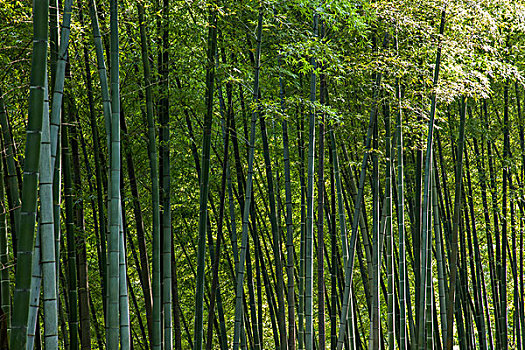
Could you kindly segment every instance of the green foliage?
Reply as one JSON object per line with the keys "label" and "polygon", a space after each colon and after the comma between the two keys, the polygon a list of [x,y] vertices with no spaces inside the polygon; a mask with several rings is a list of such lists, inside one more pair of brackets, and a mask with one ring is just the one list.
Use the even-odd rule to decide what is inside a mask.
{"label": "green foliage", "polygon": [[[418,166],[415,158],[426,149],[431,93],[437,93],[436,129],[442,149],[436,153],[441,190],[454,200],[454,151],[459,131],[459,100],[466,96],[469,106],[465,127],[476,217],[485,277],[489,277],[487,236],[495,230],[482,221],[481,178],[489,182],[487,148],[490,143],[495,171],[495,203],[501,206],[502,167],[515,174],[509,196],[522,206],[522,154],[520,129],[523,125],[524,93],[525,6],[522,1],[494,0],[468,1],[448,0],[445,34],[438,36],[439,13],[445,2],[408,0],[344,1],[269,0],[261,1],[200,1],[170,1],[167,24],[157,2],[141,1],[145,11],[144,27],[148,41],[155,126],[159,127],[160,98],[168,95],[171,137],[167,145],[171,151],[171,204],[174,257],[177,276],[182,348],[191,347],[196,269],[199,196],[199,175],[196,170],[202,160],[203,128],[206,89],[208,14],[210,7],[217,12],[217,45],[213,98],[209,161],[208,232],[201,232],[207,243],[204,264],[205,287],[211,285],[211,251],[216,241],[223,155],[223,131],[228,113],[233,113],[240,159],[235,159],[232,138],[229,157],[233,218],[229,216],[229,199],[226,193],[223,251],[220,262],[219,277],[228,341],[233,337],[235,266],[233,247],[240,242],[242,184],[248,171],[249,120],[254,109],[266,119],[270,155],[278,188],[276,192],[280,230],[285,227],[281,122],[287,121],[289,134],[292,216],[297,273],[300,253],[301,179],[304,174],[308,129],[305,119],[310,109],[325,116],[326,127],[334,130],[344,189],[348,205],[347,222],[351,222],[354,200],[347,188],[361,165],[370,112],[376,102],[379,110],[377,143],[370,152],[379,157],[380,174],[385,174],[386,146],[383,106],[388,106],[392,118],[401,112],[403,123],[407,209],[415,211]],[[121,109],[129,131],[122,137],[132,156],[138,185],[138,199],[133,196],[127,174],[127,160],[122,162],[122,196],[129,262],[145,264],[138,253],[137,224],[133,206],[136,199],[141,205],[148,263],[152,255],[152,188],[145,97],[146,91],[136,1],[119,1]],[[78,114],[78,128],[83,132],[86,154],[79,173],[87,185],[74,191],[75,204],[96,202],[94,139],[89,124],[90,108],[94,110],[101,149],[103,196],[107,200],[108,153],[98,70],[86,4],[79,2],[73,13],[64,99],[75,102],[64,106],[63,115]],[[14,160],[23,167],[29,90],[32,27],[31,4],[27,1],[4,1],[0,7],[0,85],[16,150]],[[256,258],[255,247],[249,247],[255,276],[264,263],[271,282],[276,275],[269,231],[270,224],[261,135],[257,130],[254,146],[254,204],[257,215],[249,234],[261,236],[261,257]],[[103,335],[103,303],[97,232],[104,238],[106,228],[99,225],[97,205],[85,205],[84,218],[89,286],[99,331]],[[139,269],[128,268],[129,286],[137,296],[137,311],[131,312],[132,334],[136,345],[143,343],[138,317],[148,332]],[[261,4],[263,12],[259,102],[252,102],[258,8]],[[274,303],[262,287],[262,341],[268,349],[274,346],[272,322]],[[363,340],[368,334],[366,287],[356,266],[355,290],[356,310],[365,321],[358,326]],[[502,139],[505,83],[509,86],[509,100],[511,153],[504,159]],[[164,24],[169,32],[169,72],[166,86],[158,67]],[[97,1],[105,55],[109,53],[109,0]],[[311,73],[326,77],[327,103],[319,103],[320,83],[316,86],[317,102],[309,100]],[[440,82],[433,92],[432,79],[437,43],[443,45]],[[363,190],[365,195],[363,227],[371,226],[372,190],[368,182]],[[95,103],[90,106],[83,56],[86,47]],[[415,217],[406,214],[407,249],[412,248]],[[315,37],[311,31],[314,13],[324,25],[325,37]],[[377,101],[373,96],[375,76],[383,74]],[[473,140],[478,142],[483,153],[475,154]],[[363,245],[362,258],[366,275],[366,250]],[[409,265],[409,281],[413,286],[415,277]],[[327,198],[331,198],[330,181],[327,175]],[[511,315],[519,308],[508,301]],[[443,204],[443,233],[447,218]],[[84,12],[84,24],[80,23],[79,9]],[[403,94],[397,102],[398,83]],[[97,344],[93,322],[93,347]],[[220,107],[219,88],[225,105]],[[476,167],[483,161],[484,174]],[[316,58],[317,68],[313,68],[311,58]],[[285,93],[281,101],[280,81]],[[14,225],[8,219],[8,233]],[[11,248],[9,261],[15,260]],[[61,346],[67,335],[61,334]],[[326,174],[330,166],[326,157]],[[482,104],[487,103],[487,116]]]}

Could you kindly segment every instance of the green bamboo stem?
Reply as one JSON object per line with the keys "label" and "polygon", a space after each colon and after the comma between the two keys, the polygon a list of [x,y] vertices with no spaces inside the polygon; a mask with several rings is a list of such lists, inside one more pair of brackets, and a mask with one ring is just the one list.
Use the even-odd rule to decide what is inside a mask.
{"label": "green bamboo stem", "polygon": [[[305,324],[304,333],[306,350],[313,350],[314,337],[313,332],[313,248],[314,202],[314,181],[315,147],[315,118],[316,114],[314,105],[316,97],[316,60],[314,56],[310,60],[312,71],[310,77],[310,99],[309,122],[308,156],[307,165],[306,211],[305,244],[305,284],[304,290]],[[313,23],[313,35],[317,38],[318,24],[318,14],[314,12]]]}
{"label": "green bamboo stem", "polygon": [[35,0],[33,7],[33,51],[31,63],[31,76],[29,100],[29,113],[27,127],[27,133],[24,164],[24,171],[20,219],[20,228],[17,252],[17,268],[15,276],[15,284],[11,338],[10,344],[13,349],[24,349],[26,345],[26,336],[29,305],[29,290],[31,281],[32,255],[34,244],[37,198],[37,191],[39,175],[40,144],[44,106],[44,98],[47,54],[48,18],[48,0]]}
{"label": "green bamboo stem", "polygon": [[[401,87],[398,78],[396,82],[397,116],[396,126],[397,142],[397,224],[399,239],[399,292],[400,315],[399,328],[399,348],[402,350],[408,349],[407,319],[406,305],[407,291],[407,287],[405,283],[406,279],[406,237],[405,224],[404,207],[405,203],[404,198],[404,142],[403,133],[402,102]],[[396,41],[396,49],[397,47],[397,39]]]}
{"label": "green bamboo stem", "polygon": [[[9,274],[10,270],[10,259],[6,221],[6,217],[7,209],[5,201],[4,182],[4,169],[3,162],[0,162],[0,311],[1,317],[5,319],[4,325],[1,327],[0,332],[5,331],[5,335],[10,331],[11,309],[10,282]],[[2,342],[0,342],[0,346],[8,347],[7,338]]]}
{"label": "green bamboo stem", "polygon": [[[61,116],[63,101],[65,77],[66,65],[68,58],[68,54],[72,8],[72,0],[67,0],[64,4],[63,18],[60,30],[60,41],[58,47],[58,51],[54,46],[59,43],[55,41],[51,47],[52,59],[51,69],[53,88],[53,93],[51,115],[49,119],[50,127],[50,155],[51,159],[50,166],[53,173],[53,193],[52,198],[54,207],[53,210],[53,218],[60,218],[60,198],[61,176],[59,149],[59,136],[61,125]],[[56,271],[59,271],[60,265],[60,220],[54,220],[53,234],[55,235],[55,263]],[[57,40],[56,28],[52,28],[51,37],[51,41]],[[55,272],[56,280],[56,290],[55,294],[59,294],[59,286],[58,273]],[[57,23],[53,19],[53,26]],[[57,18],[58,20],[58,7],[57,10]],[[54,2],[57,6],[59,2]]]}
{"label": "green bamboo stem", "polygon": [[40,226],[41,266],[43,278],[43,296],[44,338],[44,344],[47,349],[58,349],[58,320],[57,287],[55,240],[55,229],[53,194],[53,171],[51,153],[50,125],[48,109],[45,109],[44,114],[42,129],[40,165]]}
{"label": "green bamboo stem", "polygon": [[[106,66],[103,51],[102,37],[100,31],[95,0],[89,0],[89,4],[90,16],[92,24],[92,29],[97,61],[97,65],[99,76],[103,108],[104,120],[106,135],[106,144],[109,151],[110,148],[110,129],[112,110],[111,102],[109,92]],[[106,239],[104,235],[101,235],[101,266],[105,267],[101,270],[102,288],[103,295],[106,296],[108,284],[107,277],[107,258]],[[104,297],[103,303],[105,312],[107,312],[107,299]],[[108,211],[108,226],[103,228],[107,232],[109,225],[109,209]]]}
{"label": "green bamboo stem", "polygon": [[197,257],[197,272],[195,302],[195,328],[193,350],[201,350],[203,341],[203,323],[204,305],[203,301],[204,287],[205,260],[207,223],[208,219],[207,210],[209,187],[210,152],[211,142],[211,132],[213,120],[213,103],[214,83],[215,67],[214,60],[217,42],[216,23],[216,14],[215,9],[210,9],[209,22],[207,61],[206,84],[206,112],[204,130],[200,184],[199,235]]}
{"label": "green bamboo stem", "polygon": [[[283,139],[283,156],[284,164],[285,186],[286,225],[286,254],[287,288],[288,292],[287,296],[288,314],[288,322],[289,326],[288,331],[288,350],[295,350],[295,299],[294,276],[294,255],[292,207],[291,181],[290,162],[288,131],[288,127],[286,118],[282,119]],[[281,112],[285,114],[284,101],[284,89],[281,75],[279,75],[280,96],[281,104]]]}
{"label": "green bamboo stem", "polygon": [[[213,343],[213,333],[212,328],[215,311],[215,305],[217,300],[219,317],[224,314],[220,311],[221,304],[219,302],[220,298],[219,277],[219,271],[223,234],[226,188],[229,165],[229,158],[230,124],[233,117],[232,113],[229,113],[225,128],[224,124],[224,120],[221,118],[221,125],[224,147],[224,158],[222,164],[222,169],[221,186],[219,204],[219,216],[217,224],[217,237],[215,247],[215,253],[211,252],[213,262],[212,267],[212,280],[210,296],[210,304],[208,310],[208,327],[207,332],[206,349],[211,350]],[[226,350],[227,346],[226,341],[226,330],[221,328],[219,336],[219,343],[222,350]],[[224,106],[221,102],[221,115],[224,119]],[[222,101],[222,93],[219,86],[219,96]],[[211,242],[214,239],[209,237]],[[221,321],[221,326],[225,326]]]}
{"label": "green bamboo stem", "polygon": [[[479,345],[481,349],[488,349],[487,340],[487,330],[484,315],[484,304],[482,296],[482,284],[484,284],[484,278],[480,251],[474,207],[472,187],[472,182],[471,180],[469,159],[466,147],[465,146],[464,153],[468,191],[468,198],[470,218],[472,223],[471,227],[473,244],[474,256],[470,253],[471,263],[471,272],[473,275],[475,283],[474,288],[476,307],[477,313],[476,313],[478,328]],[[469,248],[472,244],[471,240],[469,235]]]}
{"label": "green bamboo stem", "polygon": [[394,245],[392,225],[392,158],[391,135],[391,126],[389,106],[385,106],[386,110],[385,124],[386,136],[386,180],[385,191],[387,191],[385,195],[387,203],[386,204],[387,211],[385,221],[385,238],[387,241],[386,247],[387,260],[386,264],[387,270],[388,297],[387,298],[387,317],[388,339],[388,347],[392,350],[395,348],[395,344],[394,340],[395,336],[395,325],[394,292],[395,288],[394,279]]}
{"label": "green bamboo stem", "polygon": [[51,85],[49,86],[54,87],[54,81],[56,74],[57,63],[58,59],[59,39],[59,20],[60,14],[58,0],[51,0],[49,3],[49,50],[50,54],[49,56],[50,60],[49,65],[50,67]]}
{"label": "green bamboo stem", "polygon": [[[247,253],[249,217],[251,209],[253,178],[254,148],[255,146],[255,130],[258,113],[258,108],[254,107],[252,112],[248,153],[248,170],[247,174],[242,225],[242,232],[241,245],[239,251],[239,262],[236,277],[236,292],[235,315],[235,321],[233,343],[233,349],[238,350],[240,345],[241,325],[241,321],[243,313],[243,293],[244,267]],[[261,6],[259,10],[257,32],[256,36],[257,46],[255,57],[255,67],[253,97],[254,104],[257,105],[259,100],[258,94],[259,88],[259,78],[262,34],[262,28],[263,10]]]}
{"label": "green bamboo stem", "polygon": [[[500,277],[501,263],[501,248],[500,239],[499,212],[497,185],[495,174],[495,163],[492,151],[493,147],[491,140],[487,138],[487,155],[489,168],[490,188],[492,203],[491,213],[493,217],[493,224],[495,251],[494,259],[495,263],[494,270],[494,279],[492,279],[491,283],[495,291],[493,294],[494,304],[494,310],[496,338],[496,348],[500,349],[507,340],[502,338],[501,313],[507,310],[501,310],[501,305],[500,301],[501,295],[501,285],[499,281]],[[488,129],[489,125],[488,116],[488,109],[484,100],[484,113],[485,123]],[[491,250],[492,247],[489,247],[489,255]],[[490,222],[490,217],[488,223]]]}
{"label": "green bamboo stem", "polygon": [[[372,197],[372,250],[371,248],[372,263],[369,267],[370,295],[370,322],[369,345],[369,349],[378,349],[380,346],[380,296],[380,263],[380,230],[379,223],[380,219],[379,198],[379,165],[377,152],[372,152],[371,156],[372,160],[372,179],[371,183]],[[377,121],[374,128],[373,141],[373,150],[378,149],[378,125]],[[363,236],[363,240],[366,242],[367,238]]]}
{"label": "green bamboo stem", "polygon": [[69,333],[70,349],[79,349],[78,332],[78,301],[77,278],[77,265],[76,260],[77,256],[76,241],[76,229],[74,221],[74,206],[71,158],[71,150],[69,144],[69,132],[67,127],[62,129],[62,158],[64,182],[64,195],[65,201],[66,223],[67,251],[67,269],[69,301]]}
{"label": "green bamboo stem", "polygon": [[287,345],[284,297],[284,283],[282,267],[281,246],[281,242],[279,229],[277,221],[277,213],[275,195],[275,190],[268,141],[266,126],[266,123],[262,115],[259,117],[261,133],[263,144],[263,152],[265,164],[266,176],[268,187],[268,192],[270,211],[270,219],[273,242],[272,248],[274,257],[274,262],[276,270],[276,289],[278,309],[277,316],[277,320],[279,328],[279,333],[280,337],[279,342],[275,347],[286,350]]}
{"label": "green bamboo stem", "polygon": [[[107,175],[103,173],[105,163],[101,148],[95,106],[93,83],[89,58],[88,47],[84,46],[83,51],[83,55],[85,78],[88,98],[89,112],[89,123],[91,131],[94,165],[95,170],[94,174],[91,172],[86,147],[86,143],[82,132],[76,135],[80,135],[81,144],[84,157],[84,161],[87,165],[87,174],[90,192],[93,193],[93,174],[95,183],[96,200],[94,197],[90,200],[93,216],[93,223],[97,245],[98,269],[102,275],[106,267],[105,262],[104,233],[107,226],[105,213],[103,179]],[[94,310],[90,302],[81,301],[81,314],[88,318],[89,323],[89,308],[92,315],[91,319],[95,326],[95,332],[99,349],[102,342],[97,316],[97,310]],[[85,244],[78,259],[81,260],[87,260],[87,249]],[[90,336],[90,330],[85,330],[81,323],[82,339]],[[79,8],[79,18],[81,25],[84,25],[83,11]],[[87,270],[80,275],[86,274],[86,283],[82,283],[87,285]],[[91,302],[90,295],[86,290],[87,297]],[[103,289],[104,283],[103,278],[100,284]],[[87,37],[88,33],[85,33],[83,37]],[[82,344],[87,343],[83,339]],[[77,184],[78,189],[81,185]]]}
{"label": "green bamboo stem", "polygon": [[52,159],[51,164],[51,169],[55,169],[58,145],[59,140],[58,135],[60,127],[60,122],[62,109],[64,89],[66,65],[68,58],[68,54],[72,9],[73,0],[65,0],[64,5],[63,19],[62,21],[60,35],[60,41],[56,65],[56,70],[54,80],[52,104],[50,122],[50,126],[51,140],[56,142],[51,144],[51,155]]}
{"label": "green bamboo stem", "polygon": [[123,350],[129,350],[131,347],[131,330],[130,326],[129,303],[127,279],[128,274],[127,271],[127,264],[125,239],[123,226],[122,209],[121,203],[119,203],[119,268],[119,302],[120,316],[119,320],[120,336],[120,348]]}
{"label": "green bamboo stem", "polygon": [[40,229],[38,226],[37,230],[36,239],[33,254],[34,258],[32,264],[31,280],[30,299],[28,320],[27,329],[27,337],[26,350],[31,350],[34,348],[35,340],[37,337],[37,326],[40,300],[40,296],[42,277],[42,272],[40,262],[41,255],[40,238]]}
{"label": "green bamboo stem", "polygon": [[[501,260],[499,281],[501,285],[500,288],[500,310],[505,310],[499,314],[500,331],[502,340],[508,340],[508,316],[507,278],[507,251],[506,247],[508,243],[507,233],[508,227],[507,207],[508,195],[508,183],[510,179],[511,173],[506,163],[510,156],[510,144],[509,121],[509,82],[507,78],[504,84],[504,102],[503,136],[503,145],[502,184],[502,201],[501,222],[502,226],[501,235]],[[502,349],[508,349],[508,341],[503,341],[501,345]]]}
{"label": "green bamboo stem", "polygon": [[[78,300],[79,308],[79,325],[80,347],[83,350],[87,350],[91,348],[91,323],[89,311],[89,298],[88,267],[86,241],[87,243],[86,235],[84,203],[83,199],[77,199],[74,205],[74,222],[76,231],[77,249]],[[83,189],[80,158],[81,152],[79,145],[80,142],[85,147],[82,135],[82,126],[77,117],[77,113],[69,113],[73,116],[74,127],[70,128],[71,134],[70,140],[72,159],[74,192],[78,197],[82,198]],[[86,162],[87,177],[90,178],[91,169],[88,162]],[[76,111],[76,106],[72,100],[71,103],[74,111]],[[87,189],[92,190],[91,182]],[[92,208],[94,208],[94,201],[91,201]],[[87,159],[85,152],[84,159]]]}
{"label": "green bamboo stem", "polygon": [[153,310],[151,321],[147,320],[151,325],[152,333],[150,336],[150,342],[153,349],[159,349],[161,342],[160,274],[160,217],[159,204],[160,200],[159,187],[158,164],[158,155],[156,143],[156,132],[153,108],[153,102],[151,82],[151,69],[150,69],[144,14],[144,8],[141,3],[137,3],[140,33],[141,43],[142,57],[145,85],[146,111],[148,130],[148,150],[150,166],[150,173],[152,184],[152,195],[151,199],[152,207],[152,226],[153,248],[153,277],[152,296],[146,296],[152,300]]}
{"label": "green bamboo stem", "polygon": [[438,279],[438,289],[440,312],[441,327],[442,333],[446,328],[446,324],[447,320],[446,315],[446,301],[447,297],[446,286],[446,271],[444,245],[440,221],[438,200],[436,184],[437,182],[437,173],[434,173],[434,177],[432,183],[432,200],[434,224],[434,233],[436,241],[436,255]]}
{"label": "green bamboo stem", "polygon": [[[319,126],[318,170],[317,171],[318,175],[317,184],[318,197],[317,236],[317,247],[316,251],[317,259],[317,292],[318,338],[318,345],[320,349],[326,349],[325,309],[326,311],[325,299],[324,260],[325,246],[324,219],[325,195],[325,174],[324,170],[325,154],[325,114],[324,110],[320,115]],[[320,81],[319,101],[321,105],[326,105],[326,100],[327,89],[326,76],[324,73],[324,65],[320,64],[321,68]],[[320,39],[324,41],[324,34],[325,26],[323,21],[320,22]]]}
{"label": "green bamboo stem", "polygon": [[170,128],[169,121],[170,117],[169,104],[169,29],[169,0],[163,0],[161,12],[162,34],[162,49],[159,49],[159,73],[161,77],[161,81],[160,86],[162,90],[159,103],[160,105],[159,112],[160,130],[159,134],[160,144],[159,148],[161,177],[160,182],[161,218],[161,238],[162,242],[161,261],[162,270],[161,291],[163,322],[163,341],[164,349],[171,350],[173,338],[172,331],[172,300],[171,289],[172,285],[171,276],[171,259],[172,235],[171,202],[170,189],[171,185],[170,174],[171,170],[170,163]]}
{"label": "green bamboo stem", "polygon": [[109,184],[109,200],[108,215],[109,219],[107,271],[106,338],[107,348],[111,350],[119,349],[120,323],[120,309],[119,305],[120,289],[120,279],[126,276],[120,276],[120,224],[120,173],[121,169],[120,158],[120,108],[119,85],[119,50],[118,27],[118,5],[116,0],[112,0],[110,4],[111,54],[111,104],[110,153],[110,166],[111,174]]}
{"label": "green bamboo stem", "polygon": [[454,208],[454,218],[452,235],[451,239],[450,270],[450,285],[448,291],[447,314],[447,329],[443,337],[446,350],[451,350],[453,345],[453,317],[456,292],[457,274],[457,266],[458,250],[457,243],[461,211],[462,172],[462,167],[463,151],[465,136],[465,125],[466,103],[463,97],[461,112],[458,143],[457,145],[456,178]]}
{"label": "green bamboo stem", "polygon": [[359,177],[359,184],[358,191],[355,203],[352,227],[352,234],[348,246],[348,259],[345,264],[345,271],[350,272],[345,275],[345,281],[343,295],[343,300],[341,308],[341,314],[339,324],[339,328],[337,344],[337,349],[341,350],[343,346],[346,332],[348,312],[350,308],[349,304],[351,300],[350,295],[353,277],[353,269],[354,265],[356,248],[358,227],[361,215],[361,208],[363,196],[366,173],[367,162],[371,152],[371,147],[372,133],[377,122],[377,109],[378,89],[381,82],[382,74],[378,73],[376,76],[373,95],[373,104],[371,109],[365,145],[365,149]]}
{"label": "green bamboo stem", "polygon": [[[427,232],[432,232],[430,223],[431,219],[431,203],[429,199],[431,192],[430,190],[433,154],[434,133],[436,106],[436,89],[438,84],[441,60],[441,37],[438,45],[435,63],[433,82],[433,89],[431,99],[431,105],[428,126],[427,146],[425,160],[425,168],[423,184],[423,198],[421,228],[421,237],[420,282],[419,319],[419,328],[417,340],[418,340],[419,349],[422,350],[427,346],[424,340],[426,327],[427,314],[426,310],[427,298],[426,290],[430,280],[430,277],[427,273],[431,260],[427,253],[429,252],[429,243],[432,239],[432,235]],[[441,19],[439,31],[439,35],[443,35],[444,31],[446,10],[444,8],[441,12]]]}
{"label": "green bamboo stem", "polygon": [[[498,300],[497,284],[491,282],[495,281],[496,272],[494,258],[493,244],[491,230],[491,226],[487,195],[487,178],[485,171],[485,164],[483,159],[480,155],[479,147],[475,138],[473,141],[476,162],[476,166],[479,176],[479,181],[481,188],[482,205],[484,214],[484,220],[487,232],[486,237],[487,238],[489,274],[491,283],[490,284],[493,300]],[[487,318],[487,328],[489,330],[489,340],[490,348],[493,349],[494,345],[493,336],[489,313],[488,306],[486,304]],[[495,307],[494,313],[497,314],[497,307],[498,303],[494,303]],[[495,328],[498,329],[498,323],[495,321]],[[487,297],[485,294],[485,301],[488,305]],[[499,336],[496,332],[496,342]]]}
{"label": "green bamboo stem", "polygon": [[10,132],[10,127],[7,113],[4,101],[4,92],[0,87],[0,125],[2,133],[3,145],[5,154],[6,166],[5,170],[7,181],[7,190],[10,200],[9,209],[13,211],[11,226],[11,230],[13,239],[13,244],[15,247],[17,242],[16,237],[19,231],[20,207],[20,197],[19,184],[17,174],[17,169],[15,161],[16,150],[14,145],[12,136]]}
{"label": "green bamboo stem", "polygon": [[[331,125],[329,132],[330,134],[330,145],[333,162],[337,199],[337,209],[341,239],[341,243],[343,262],[344,272],[346,276],[349,272],[346,268],[348,267],[347,263],[348,257],[348,239],[346,221],[346,217],[344,209],[343,193],[343,189],[340,172],[339,159],[337,152],[337,146],[333,128]],[[348,324],[348,335],[351,349],[355,349],[356,343],[355,344],[354,327],[353,321]],[[350,320],[355,316],[352,303],[349,307],[348,317]],[[335,335],[336,338],[334,342],[334,346],[337,344],[337,335]]]}
{"label": "green bamboo stem", "polygon": [[298,127],[299,140],[298,141],[299,145],[298,146],[300,162],[300,167],[299,171],[301,191],[301,209],[300,232],[300,258],[299,267],[298,290],[298,350],[304,350],[304,298],[305,268],[305,243],[306,221],[306,192],[305,169],[305,158],[303,134],[304,132],[304,123],[303,116],[300,114],[300,127]]}

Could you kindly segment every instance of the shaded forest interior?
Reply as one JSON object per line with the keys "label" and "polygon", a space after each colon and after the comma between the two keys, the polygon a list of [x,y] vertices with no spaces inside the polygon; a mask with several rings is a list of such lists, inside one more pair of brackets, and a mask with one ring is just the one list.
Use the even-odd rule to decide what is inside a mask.
{"label": "shaded forest interior", "polygon": [[504,0],[389,1],[221,0],[119,0],[1,0],[0,13],[0,173],[0,350],[39,349],[252,349],[309,350],[332,349],[525,349],[525,296],[524,263],[525,212],[525,76],[525,2]]}

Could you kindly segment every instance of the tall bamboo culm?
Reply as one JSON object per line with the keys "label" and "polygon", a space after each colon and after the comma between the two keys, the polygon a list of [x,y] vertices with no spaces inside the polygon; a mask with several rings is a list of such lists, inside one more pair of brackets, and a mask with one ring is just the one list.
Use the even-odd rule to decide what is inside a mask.
{"label": "tall bamboo culm", "polygon": [[262,29],[263,9],[259,6],[258,23],[256,37],[257,45],[255,57],[253,99],[255,106],[252,112],[251,120],[249,144],[248,157],[248,166],[244,204],[242,224],[242,235],[239,256],[239,263],[237,267],[236,278],[236,290],[235,319],[233,345],[233,350],[238,350],[240,346],[241,334],[243,331],[242,327],[243,307],[243,298],[244,296],[243,285],[245,270],[244,268],[247,254],[249,217],[251,208],[253,181],[254,148],[256,131],[255,129],[258,116],[257,104],[259,100],[258,96],[259,86],[260,59],[261,53]]}
{"label": "tall bamboo culm", "polygon": [[208,219],[207,210],[209,187],[210,149],[211,147],[211,130],[212,126],[215,65],[214,61],[217,42],[216,19],[216,10],[210,7],[209,22],[207,60],[206,87],[206,112],[204,129],[202,159],[200,181],[199,235],[197,257],[197,278],[195,300],[196,305],[195,312],[195,325],[194,350],[202,350],[203,334],[204,294],[204,278],[207,224]]}
{"label": "tall bamboo culm", "polygon": [[[310,78],[310,102],[312,103],[309,114],[309,133],[308,150],[307,173],[307,187],[306,192],[307,196],[306,203],[306,220],[305,243],[305,287],[304,291],[305,309],[305,350],[313,350],[313,263],[313,250],[314,202],[314,177],[315,155],[315,109],[313,105],[316,99],[316,60],[313,56],[311,59],[312,71]],[[318,29],[318,14],[314,12],[313,25],[313,34],[316,38]]]}
{"label": "tall bamboo culm", "polygon": [[42,124],[44,109],[44,97],[47,57],[48,33],[48,15],[49,5],[48,0],[34,0],[33,5],[33,50],[31,62],[31,75],[29,101],[29,112],[26,135],[26,148],[24,162],[23,188],[21,197],[20,228],[17,251],[17,265],[15,280],[12,326],[10,337],[10,344],[13,349],[24,349],[26,344],[26,335],[29,306],[29,291],[31,279],[32,253],[34,244],[39,174],[40,147]]}
{"label": "tall bamboo culm", "polygon": [[151,200],[152,206],[152,226],[153,248],[153,286],[152,291],[153,297],[153,310],[150,342],[153,349],[159,349],[161,341],[160,296],[160,229],[159,193],[158,158],[156,139],[156,132],[153,107],[153,102],[151,82],[151,70],[148,58],[148,50],[144,14],[144,8],[141,3],[137,3],[140,28],[140,32],[143,68],[145,83],[146,111],[148,131],[148,149],[152,187],[152,196]]}
{"label": "tall bamboo culm", "polygon": [[44,112],[44,116],[42,130],[40,166],[41,171],[40,182],[40,212],[41,264],[43,280],[43,304],[44,330],[44,344],[47,349],[58,349],[58,327],[57,284],[55,244],[55,229],[53,195],[53,170],[51,154],[51,146],[50,123],[49,114]]}
{"label": "tall bamboo culm", "polygon": [[119,305],[119,282],[120,229],[120,165],[120,108],[119,85],[119,54],[118,23],[118,5],[116,0],[112,0],[110,4],[111,56],[110,60],[111,64],[111,106],[110,149],[110,169],[109,204],[108,213],[109,221],[108,248],[107,290],[106,317],[106,340],[108,349],[119,349],[119,343],[120,328]]}

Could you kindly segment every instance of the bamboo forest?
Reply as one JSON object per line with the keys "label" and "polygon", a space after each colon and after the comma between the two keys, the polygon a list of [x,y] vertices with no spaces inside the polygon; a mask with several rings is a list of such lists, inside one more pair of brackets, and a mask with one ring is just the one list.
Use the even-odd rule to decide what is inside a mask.
{"label": "bamboo forest", "polygon": [[323,350],[358,349],[387,350],[525,349],[525,0],[0,0],[0,197],[0,350],[64,349]]}

